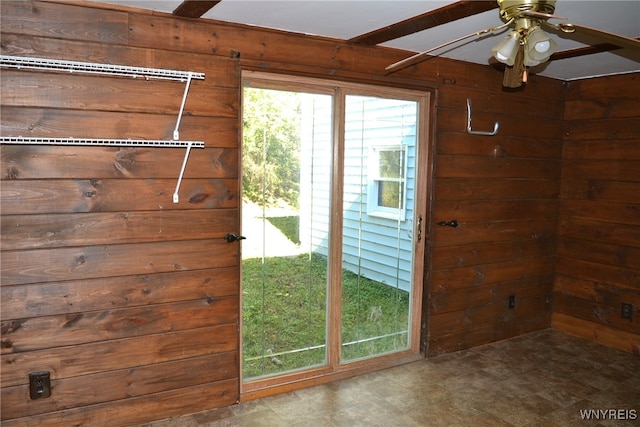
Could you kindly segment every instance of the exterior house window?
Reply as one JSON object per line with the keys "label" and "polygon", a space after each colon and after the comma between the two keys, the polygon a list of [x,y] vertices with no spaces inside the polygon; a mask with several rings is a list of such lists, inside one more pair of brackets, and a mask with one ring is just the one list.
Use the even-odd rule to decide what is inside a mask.
{"label": "exterior house window", "polygon": [[405,221],[407,162],[407,148],[404,144],[396,146],[372,146],[369,153],[369,173],[367,213],[372,216],[394,219]]}

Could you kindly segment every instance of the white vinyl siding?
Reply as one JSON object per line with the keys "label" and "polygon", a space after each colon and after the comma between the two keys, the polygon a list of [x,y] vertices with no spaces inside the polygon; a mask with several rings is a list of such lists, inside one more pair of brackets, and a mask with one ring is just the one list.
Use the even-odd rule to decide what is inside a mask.
{"label": "white vinyl siding", "polygon": [[[343,227],[343,268],[360,274],[370,279],[408,291],[411,283],[412,239],[414,204],[417,104],[413,102],[367,97],[352,97],[353,102],[362,102],[362,109],[347,114],[346,121],[344,162]],[[368,208],[370,185],[368,174],[370,166],[368,157],[372,147],[404,147],[406,151],[406,173],[402,215],[379,215],[379,209]],[[303,164],[301,190],[301,226],[306,215],[314,215],[314,222],[325,224],[327,228],[315,229],[309,243],[317,253],[328,255],[327,236],[329,228],[328,218],[321,220],[318,216],[327,214],[327,206],[308,205],[303,201],[311,198],[309,187],[305,185],[305,175],[310,176]],[[327,141],[326,150],[315,147],[314,174],[314,192],[330,190],[330,147]],[[325,123],[326,128],[321,128],[319,123],[303,120],[303,133],[316,141],[325,139],[330,141],[331,123]],[[303,116],[318,107],[303,104]],[[306,210],[303,206],[312,206],[312,210]],[[303,142],[302,150],[308,149]]]}

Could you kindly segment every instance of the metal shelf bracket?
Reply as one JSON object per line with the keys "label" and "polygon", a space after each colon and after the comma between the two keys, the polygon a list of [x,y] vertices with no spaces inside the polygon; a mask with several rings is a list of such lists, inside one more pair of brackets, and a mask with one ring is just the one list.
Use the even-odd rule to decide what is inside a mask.
{"label": "metal shelf bracket", "polygon": [[91,146],[127,147],[149,147],[186,148],[185,154],[173,196],[173,203],[179,203],[178,193],[184,173],[191,148],[205,148],[204,141],[179,141],[179,128],[190,85],[192,79],[204,79],[204,73],[163,69],[95,63],[4,55],[0,55],[0,67],[18,69],[91,74],[148,79],[161,79],[185,82],[185,87],[174,131],[173,130],[173,141],[159,140],[105,139],[85,138],[69,138],[17,137],[0,136],[0,144],[52,145]]}
{"label": "metal shelf bracket", "polygon": [[173,140],[179,140],[179,127],[181,120],[189,89],[193,73],[189,72],[186,81],[185,88],[182,99],[181,104],[178,115],[176,124],[173,133]]}
{"label": "metal shelf bracket", "polygon": [[499,127],[499,122],[495,122],[493,131],[476,131],[472,130],[471,107],[471,100],[467,97],[467,133],[475,135],[493,136],[497,134]]}
{"label": "metal shelf bracket", "polygon": [[184,173],[191,148],[205,148],[204,141],[183,141],[151,140],[111,139],[75,138],[53,138],[31,137],[6,137],[2,136],[0,139],[0,144],[27,145],[45,145],[68,146],[96,146],[119,147],[149,147],[180,148],[186,148],[186,152],[183,160],[176,187],[173,196],[173,203],[179,203],[179,198],[178,193]]}

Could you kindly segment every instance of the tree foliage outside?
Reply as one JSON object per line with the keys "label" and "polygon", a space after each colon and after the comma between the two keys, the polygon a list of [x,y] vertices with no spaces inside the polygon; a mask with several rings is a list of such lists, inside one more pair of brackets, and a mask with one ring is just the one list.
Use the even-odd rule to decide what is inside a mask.
{"label": "tree foliage outside", "polygon": [[299,160],[300,144],[300,123],[301,103],[298,93],[254,88],[244,88],[243,135],[243,197],[260,205],[273,205],[283,201],[297,209],[299,205],[300,164]]}

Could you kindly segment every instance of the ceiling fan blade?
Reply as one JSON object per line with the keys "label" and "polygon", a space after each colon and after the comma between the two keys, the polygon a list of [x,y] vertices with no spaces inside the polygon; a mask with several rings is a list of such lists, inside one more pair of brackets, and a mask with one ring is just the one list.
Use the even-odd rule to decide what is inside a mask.
{"label": "ceiling fan blade", "polygon": [[382,43],[444,24],[490,10],[498,8],[498,3],[494,0],[461,0],[456,2],[405,20],[349,39],[348,42],[370,46]]}
{"label": "ceiling fan blade", "polygon": [[585,26],[576,24],[560,24],[557,26],[551,26],[554,28],[559,27],[564,32],[572,32],[566,29],[574,28],[579,33],[592,36],[620,47],[634,49],[640,49],[640,41],[630,37],[624,36]]}
{"label": "ceiling fan blade", "polygon": [[512,20],[500,26],[489,28],[466,35],[429,49],[397,62],[386,67],[385,70],[389,73],[395,72],[408,67],[419,63],[429,58],[429,53],[439,49],[472,37],[499,30],[506,27],[511,24]]}

